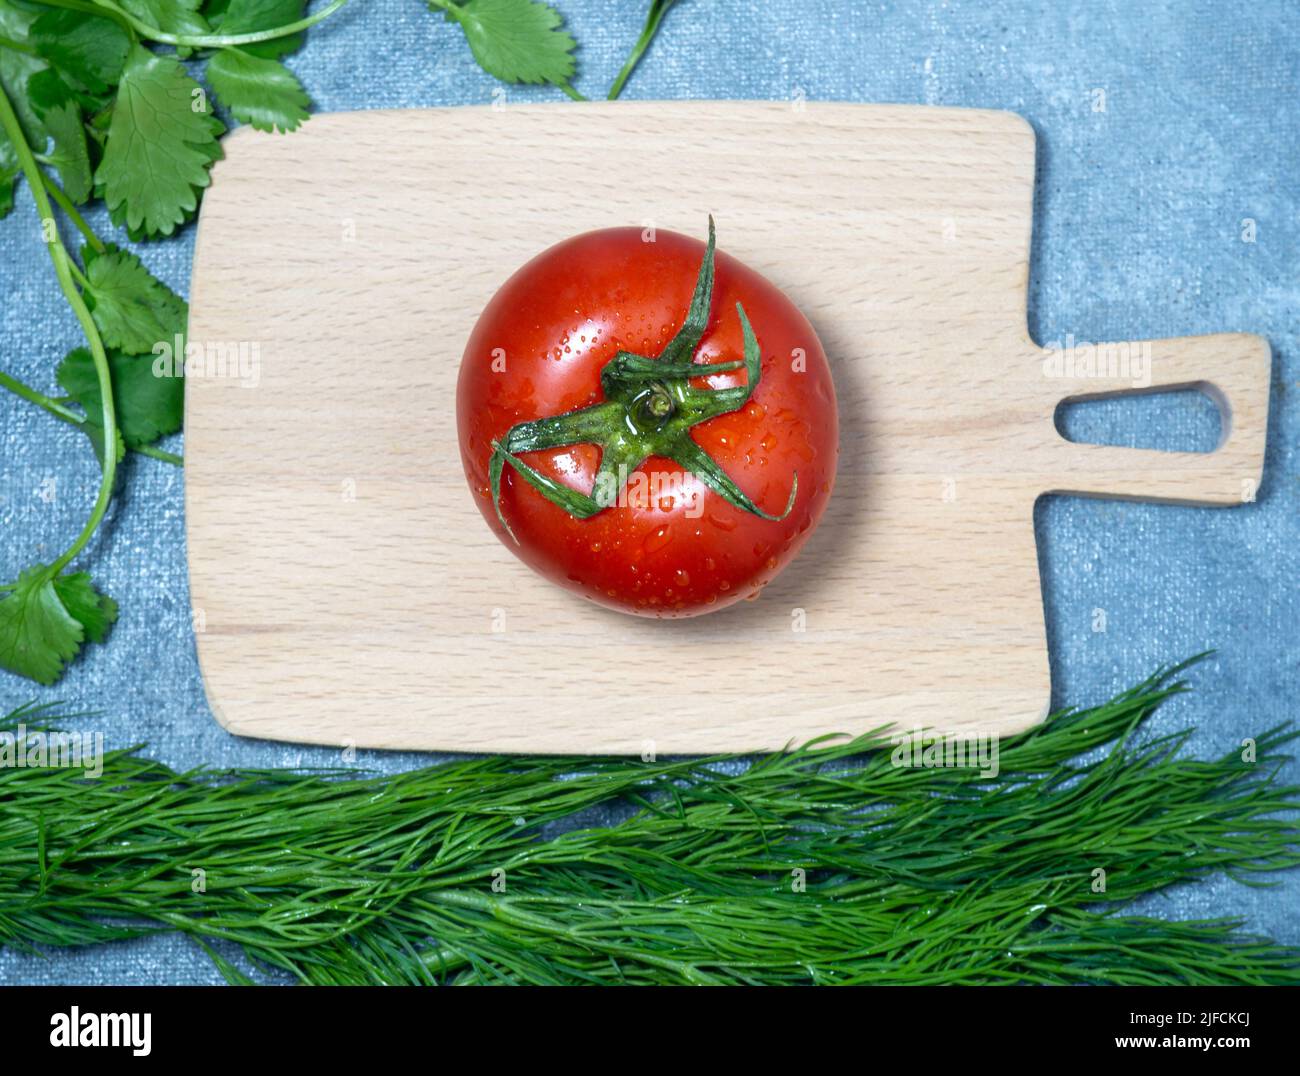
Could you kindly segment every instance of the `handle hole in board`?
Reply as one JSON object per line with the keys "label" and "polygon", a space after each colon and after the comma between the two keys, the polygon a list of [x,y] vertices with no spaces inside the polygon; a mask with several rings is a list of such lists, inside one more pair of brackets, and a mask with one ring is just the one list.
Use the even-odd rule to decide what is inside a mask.
{"label": "handle hole in board", "polygon": [[1055,427],[1062,437],[1074,443],[1169,451],[1211,453],[1220,445],[1225,435],[1223,410],[1213,397],[1200,388],[1159,391],[1131,391],[1116,395],[1065,399],[1058,404],[1054,416]]}

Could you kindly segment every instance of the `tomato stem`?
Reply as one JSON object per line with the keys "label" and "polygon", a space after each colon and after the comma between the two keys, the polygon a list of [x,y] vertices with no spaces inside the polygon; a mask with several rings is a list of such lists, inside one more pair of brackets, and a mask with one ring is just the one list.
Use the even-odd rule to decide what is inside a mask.
{"label": "tomato stem", "polygon": [[[735,304],[743,334],[744,360],[697,364],[693,359],[710,317],[715,267],[715,227],[710,215],[708,240],[689,307],[680,330],[655,358],[620,350],[602,369],[600,377],[605,401],[559,415],[515,424],[501,441],[492,442],[489,469],[491,494],[498,519],[511,537],[518,541],[501,508],[501,482],[506,464],[545,498],[579,519],[587,519],[615,503],[631,472],[652,455],[673,460],[731,505],[773,522],[783,519],[793,510],[799,479],[795,473],[787,504],[779,516],[761,510],[690,435],[692,427],[745,406],[761,381],[761,350],[742,304]],[[603,451],[591,494],[585,494],[539,472],[519,458],[519,454],[581,443],[596,444]],[[703,391],[691,385],[691,378],[743,369],[748,373],[745,386]]]}

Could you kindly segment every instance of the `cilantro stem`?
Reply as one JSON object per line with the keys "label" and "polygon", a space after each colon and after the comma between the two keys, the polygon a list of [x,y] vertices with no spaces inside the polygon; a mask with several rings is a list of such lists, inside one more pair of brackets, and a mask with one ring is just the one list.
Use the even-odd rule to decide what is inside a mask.
{"label": "cilantro stem", "polygon": [[8,49],[32,56],[37,56],[38,54],[35,48],[30,45],[4,36],[0,36],[0,47]]}
{"label": "cilantro stem", "polygon": [[34,389],[1,370],[0,372],[0,386],[40,407],[61,420],[79,426],[83,424],[83,418],[57,401]]}
{"label": "cilantro stem", "polygon": [[[68,424],[79,428],[85,425],[87,419],[69,408],[60,400],[53,399],[0,370],[0,386],[43,409],[54,417]],[[183,456],[148,445],[140,445],[128,450],[178,466],[183,466]]]}
{"label": "cilantro stem", "polygon": [[103,253],[106,249],[104,244],[89,226],[84,218],[64,192],[47,173],[42,172],[41,176],[46,189],[50,195],[68,217],[90,246],[98,253]]}
{"label": "cilantro stem", "polygon": [[676,0],[654,0],[651,7],[641,34],[626,62],[613,83],[607,96],[607,100],[614,100],[620,95],[628,79],[657,34],[663,19],[667,12],[674,4]]}
{"label": "cilantro stem", "polygon": [[[346,4],[349,0],[334,0],[318,12],[289,24],[267,30],[225,35],[219,34],[199,35],[173,34],[150,25],[119,6],[111,0],[93,0],[93,7],[103,14],[111,12],[128,23],[133,30],[149,40],[178,47],[191,48],[218,48],[251,44],[282,38],[305,30],[327,18]],[[69,6],[76,0],[50,0],[60,6]]]}
{"label": "cilantro stem", "polygon": [[51,578],[56,577],[86,545],[102,520],[111,499],[116,471],[116,419],[111,377],[105,348],[92,316],[75,284],[70,267],[72,261],[58,234],[53,209],[47,194],[42,172],[34,157],[5,88],[0,83],[0,122],[15,151],[42,220],[48,230],[47,241],[50,256],[61,290],[85,334],[96,370],[101,398],[102,444],[103,448],[100,486],[92,511],[79,535],[64,553],[51,564],[48,570]]}
{"label": "cilantro stem", "polygon": [[183,456],[148,445],[143,445],[130,449],[130,451],[178,466],[183,466]]}
{"label": "cilantro stem", "polygon": [[75,262],[69,257],[68,266],[71,273],[81,287],[87,289],[91,286],[88,279]]}

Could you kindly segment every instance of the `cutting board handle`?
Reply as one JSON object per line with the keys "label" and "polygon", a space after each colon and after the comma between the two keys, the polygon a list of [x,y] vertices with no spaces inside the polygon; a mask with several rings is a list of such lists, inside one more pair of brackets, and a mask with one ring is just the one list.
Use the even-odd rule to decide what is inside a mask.
{"label": "cutting board handle", "polygon": [[1256,335],[1233,333],[1108,345],[1073,345],[1044,351],[1043,377],[1050,406],[1049,421],[1059,403],[1189,388],[1199,389],[1215,402],[1221,415],[1221,440],[1213,452],[1173,452],[1073,443],[1054,431],[1051,467],[1046,492],[1172,503],[1227,506],[1253,501],[1262,477],[1267,425],[1272,352],[1267,341]]}

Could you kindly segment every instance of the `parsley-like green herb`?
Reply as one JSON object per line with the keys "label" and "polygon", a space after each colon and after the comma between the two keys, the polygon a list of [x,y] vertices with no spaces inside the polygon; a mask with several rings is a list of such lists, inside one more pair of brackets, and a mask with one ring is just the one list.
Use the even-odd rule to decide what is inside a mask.
{"label": "parsley-like green herb", "polygon": [[[178,377],[155,376],[152,358],[125,354],[110,350],[108,356],[114,391],[117,424],[123,449],[138,449],[180,429],[183,415],[183,380]],[[59,385],[85,412],[84,430],[99,447],[102,429],[97,420],[99,412],[99,387],[91,354],[84,348],[78,348],[68,354],[60,364],[56,375]]]}
{"label": "parsley-like green herb", "polygon": [[[178,773],[131,750],[107,753],[98,778],[73,768],[0,767],[0,944],[26,949],[92,944],[161,931],[181,932],[205,948],[232,983],[261,967],[313,984],[523,983],[1246,984],[1300,982],[1300,950],[1243,933],[1233,920],[1164,921],[1134,913],[1133,900],[1211,875],[1278,871],[1300,863],[1300,838],[1293,817],[1300,792],[1275,777],[1294,732],[1279,728],[1257,736],[1253,760],[1236,751],[1204,761],[1182,751],[1190,733],[1153,736],[1144,724],[1158,705],[1182,686],[1156,678],[1093,709],[1063,712],[1001,745],[999,776],[986,780],[974,769],[898,767],[877,738],[768,755],[670,762],[482,756],[385,777],[282,770]],[[14,751],[21,721],[29,738],[51,713],[28,708],[0,721]],[[238,948],[254,967],[240,968],[214,951],[216,944]],[[617,826],[591,827],[593,810],[625,815]],[[1093,891],[1097,869],[1105,870],[1106,892]]]}
{"label": "parsley-like green herb", "polygon": [[217,53],[208,64],[206,75],[213,89],[237,119],[263,131],[292,132],[308,117],[309,98],[295,77],[279,62],[236,48],[230,48]]}
{"label": "parsley-like green herb", "polygon": [[170,341],[185,330],[188,308],[183,300],[150,274],[136,255],[110,246],[101,253],[88,246],[82,250],[86,268],[85,293],[95,321],[106,344],[132,355],[149,354],[158,341]]}
{"label": "parsley-like green herb", "polygon": [[103,159],[95,175],[114,220],[136,233],[168,235],[197,209],[199,191],[209,184],[208,168],[218,155],[216,139],[224,127],[204,110],[190,107],[202,90],[176,58],[158,55],[137,44],[128,58],[111,112]]}
{"label": "parsley-like green herb", "polygon": [[[461,26],[476,61],[485,71],[504,82],[526,84],[551,83],[576,100],[587,99],[570,84],[575,72],[575,40],[564,30],[561,15],[543,0],[427,0],[429,8]],[[677,0],[651,0],[643,30],[606,96],[610,101],[617,98],[638,63],[658,33],[665,16]]]}
{"label": "parsley-like green herb", "polygon": [[[66,355],[55,376],[66,397],[58,401],[0,371],[0,385],[86,432],[101,463],[101,484],[90,514],[78,538],[54,561],[29,567],[0,589],[0,665],[45,684],[54,682],[85,641],[102,642],[117,610],[111,599],[97,594],[85,572],[67,572],[107,512],[120,459],[128,449],[178,464],[180,458],[155,446],[158,439],[180,429],[183,409],[183,357],[187,310],[184,301],[153,276],[138,256],[102,239],[91,229],[79,207],[101,197],[113,222],[135,240],[170,235],[194,215],[225,129],[209,102],[209,91],[237,118],[264,129],[293,130],[306,116],[307,97],[279,58],[302,41],[301,32],[343,4],[337,0],[305,18],[302,0],[58,0],[37,4],[0,0],[0,217],[11,211],[18,177],[25,177],[36,205],[60,289],[80,324],[87,343]],[[79,260],[64,242],[54,207],[84,240]],[[206,89],[180,62],[197,54],[206,57]],[[151,356],[160,345],[172,348],[175,361],[159,374]]]}
{"label": "parsley-like green herb", "polygon": [[[114,225],[135,241],[169,236],[193,219],[226,130],[215,108],[264,132],[294,132],[308,118],[309,97],[282,59],[303,44],[304,33],[347,3],[331,0],[307,15],[306,0],[0,0],[0,219],[11,212],[19,179],[25,179],[36,203],[60,289],[83,329],[86,344],[69,352],[55,374],[64,396],[57,399],[0,371],[0,386],[86,433],[101,463],[101,486],[84,528],[64,553],[50,563],[28,568],[0,589],[0,666],[50,684],[86,640],[101,642],[116,607],[94,594],[84,573],[64,574],[101,522],[112,496],[117,464],[128,450],[178,465],[182,460],[155,443],[180,428],[183,406],[183,352],[187,310],[184,302],[153,275],[138,255],[98,236],[80,207],[102,199]],[[574,98],[575,44],[554,8],[537,0],[434,0],[430,5],[462,28],[474,57],[487,72],[509,82],[552,83]],[[672,4],[655,0],[641,38],[610,96],[615,96]],[[151,357],[159,344],[171,348],[174,362],[159,376]],[[63,241],[59,221],[81,235],[80,260]]]}
{"label": "parsley-like green herb", "polygon": [[116,618],[117,608],[113,600],[95,592],[86,573],[59,574],[55,566],[37,565],[22,573],[0,601],[0,664],[45,685],[53,683],[62,671],[63,665],[75,655],[84,640],[102,642],[109,626]]}
{"label": "parsley-like green herb", "polygon": [[463,4],[449,0],[430,0],[430,9],[443,11],[448,19],[460,23],[475,59],[487,73],[505,82],[524,83],[551,83],[576,96],[569,83],[576,69],[572,53],[577,42],[561,28],[562,17],[550,6],[537,0],[464,0]]}

